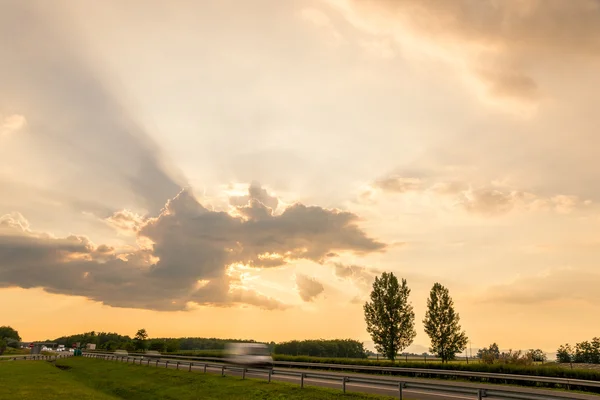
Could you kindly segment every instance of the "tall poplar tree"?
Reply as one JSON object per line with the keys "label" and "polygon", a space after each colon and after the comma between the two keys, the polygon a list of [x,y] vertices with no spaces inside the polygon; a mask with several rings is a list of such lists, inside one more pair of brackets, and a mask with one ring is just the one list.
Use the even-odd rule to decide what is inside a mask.
{"label": "tall poplar tree", "polygon": [[431,351],[441,358],[443,363],[455,358],[455,355],[465,350],[468,340],[465,332],[461,330],[459,314],[455,312],[452,298],[450,297],[448,289],[436,282],[430,292],[430,296],[427,301],[427,310],[425,318],[423,321],[426,332],[431,340]]}
{"label": "tall poplar tree", "polygon": [[412,343],[416,335],[414,327],[414,313],[413,308],[408,299],[410,291],[404,278],[401,285],[394,274],[384,272],[380,277],[376,277],[370,297],[371,301],[364,304],[365,320],[367,324],[367,328],[378,352],[382,353],[390,360],[394,361],[397,354]]}

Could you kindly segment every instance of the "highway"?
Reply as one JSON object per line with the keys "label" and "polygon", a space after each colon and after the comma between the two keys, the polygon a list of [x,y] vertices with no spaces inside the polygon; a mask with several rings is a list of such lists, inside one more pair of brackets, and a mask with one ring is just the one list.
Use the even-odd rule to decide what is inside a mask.
{"label": "highway", "polygon": [[[479,388],[491,390],[500,389],[523,394],[523,399],[527,399],[529,394],[531,399],[543,399],[545,395],[564,396],[564,399],[581,400],[600,400],[600,396],[552,390],[489,384],[473,383],[421,378],[377,376],[377,379],[384,379],[394,382],[435,383],[439,383],[445,386],[466,387],[475,389]],[[403,400],[433,400],[450,399],[472,400],[477,399],[477,394],[443,393],[422,389],[404,388],[403,393]],[[347,392],[356,392],[392,396],[397,399],[399,395],[398,387],[389,387],[367,383],[347,382],[346,387]],[[327,371],[326,375],[335,375],[340,377],[339,381],[326,380],[313,377],[305,377],[304,386],[318,386],[342,390],[342,378],[346,376],[370,378],[374,378],[373,374],[334,372]],[[278,368],[270,380],[292,383],[300,386],[301,380],[300,376],[293,376],[281,375],[276,372],[293,372],[311,374],[316,374],[320,373],[314,370]],[[187,370],[190,368],[188,362],[165,358],[161,358],[157,365],[156,360],[151,360],[149,366]],[[263,372],[246,371],[246,377],[256,379],[268,379],[268,374]],[[206,368],[207,373],[221,374],[222,370],[219,364],[212,362]],[[242,370],[225,370],[225,375],[242,377]],[[141,367],[147,367],[147,359],[134,358],[130,356],[130,362],[141,363]],[[204,372],[204,365],[192,365],[192,371]],[[485,400],[501,400],[497,397],[488,396]],[[181,362],[177,368],[177,361]]]}

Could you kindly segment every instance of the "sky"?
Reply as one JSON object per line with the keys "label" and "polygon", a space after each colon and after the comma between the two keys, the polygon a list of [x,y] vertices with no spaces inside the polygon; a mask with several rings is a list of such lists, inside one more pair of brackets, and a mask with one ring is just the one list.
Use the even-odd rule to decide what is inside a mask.
{"label": "sky", "polygon": [[91,330],[131,334],[144,327],[152,337],[197,336],[270,340],[353,338],[371,345],[362,312],[375,276],[386,270],[408,280],[418,333],[409,351],[426,352],[429,342],[422,325],[429,290],[437,281],[449,289],[473,349],[497,342],[502,349],[540,348],[551,353],[561,344],[589,340],[600,330],[600,273],[600,165],[598,161],[600,81],[600,2],[596,0],[312,0],[186,1],[0,0],[0,304],[4,304],[0,324],[16,327],[24,340],[46,339]]}

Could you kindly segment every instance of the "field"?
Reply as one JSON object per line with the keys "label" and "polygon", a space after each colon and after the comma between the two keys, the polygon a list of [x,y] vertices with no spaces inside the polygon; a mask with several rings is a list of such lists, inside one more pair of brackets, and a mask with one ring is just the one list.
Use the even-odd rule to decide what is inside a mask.
{"label": "field", "polygon": [[[309,387],[302,389],[297,385],[231,377],[221,377],[217,375],[195,373],[157,368],[145,368],[141,366],[84,358],[67,358],[54,363],[42,361],[21,361],[5,362],[0,364],[0,399],[47,400],[69,399],[94,400],[139,399],[147,400],[170,399],[174,400],[211,399],[246,399],[250,400],[279,399],[309,399],[322,400],[337,399],[342,395],[340,391]],[[345,394],[344,398],[353,400],[370,399],[386,399],[387,397],[356,394]]]}
{"label": "field", "polygon": [[4,356],[13,355],[26,355],[31,353],[30,349],[16,349],[9,347],[7,347],[2,355]]}

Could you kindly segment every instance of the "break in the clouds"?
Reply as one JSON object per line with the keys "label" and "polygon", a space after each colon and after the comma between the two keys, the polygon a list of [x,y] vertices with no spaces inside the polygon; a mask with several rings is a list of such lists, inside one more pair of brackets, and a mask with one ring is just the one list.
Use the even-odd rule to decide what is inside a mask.
{"label": "break in the clouds", "polygon": [[231,196],[229,200],[231,205],[238,207],[243,207],[247,205],[250,200],[255,200],[259,202],[265,206],[273,210],[277,209],[278,203],[278,197],[270,195],[266,189],[261,187],[260,183],[255,181],[250,184],[247,195],[239,196]]}
{"label": "break in the clouds", "polygon": [[600,54],[600,3],[596,0],[565,1],[561,0],[538,1],[534,0],[519,1],[443,0],[378,0],[366,2],[361,0],[324,0],[341,10],[350,23],[360,29],[382,37],[393,37],[404,49],[411,48],[443,59],[474,76],[491,96],[529,100],[536,100],[543,92],[541,81],[544,77],[539,67],[544,64],[564,65],[565,61],[597,61]]}
{"label": "break in the clouds", "polygon": [[[60,4],[8,0],[3,2],[0,14],[0,57],[3,61],[0,72],[0,113],[6,109],[16,108],[28,116],[28,150],[44,162],[43,168],[53,171],[51,178],[55,190],[66,192],[77,191],[82,198],[78,205],[101,198],[117,207],[121,204],[135,204],[155,215],[164,204],[165,200],[177,194],[187,182],[163,156],[142,125],[129,113],[124,94],[114,84],[109,83],[93,57],[65,25],[58,25],[57,20],[69,18]],[[17,130],[25,122],[19,114],[3,119],[1,130]],[[23,157],[15,167],[26,168],[32,160]],[[53,154],[53,158],[41,157],[49,152]],[[78,179],[83,175],[89,176],[87,180]]]}
{"label": "break in the clouds", "polygon": [[313,277],[308,276],[303,274],[296,274],[296,282],[298,293],[302,300],[306,302],[311,302],[322,293],[324,292],[324,288],[323,284]]}
{"label": "break in the clouds", "polygon": [[[15,286],[24,288],[41,287],[48,292],[83,296],[112,306],[164,310],[185,310],[189,303],[223,306],[244,303],[268,309],[286,308],[285,304],[245,287],[236,272],[236,265],[242,264],[255,268],[266,268],[284,265],[303,258],[321,264],[332,251],[364,254],[383,250],[385,245],[371,238],[357,226],[357,216],[351,213],[294,203],[277,215],[268,207],[250,196],[246,205],[237,207],[244,213],[237,216],[207,209],[188,191],[183,191],[167,202],[160,216],[141,221],[138,216],[125,212],[115,214],[109,219],[116,229],[135,231],[142,242],[151,244],[129,252],[118,252],[104,245],[97,246],[84,236],[54,237],[49,234],[32,230],[24,217],[16,212],[0,218],[0,285],[6,287]],[[323,285],[300,274],[297,281],[301,297],[306,301],[310,301],[323,291]],[[260,186],[251,186],[250,192],[262,193]]]}

